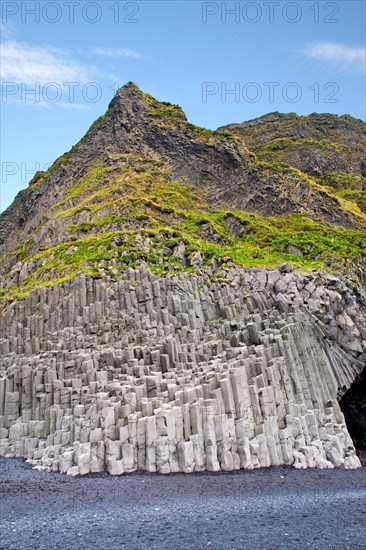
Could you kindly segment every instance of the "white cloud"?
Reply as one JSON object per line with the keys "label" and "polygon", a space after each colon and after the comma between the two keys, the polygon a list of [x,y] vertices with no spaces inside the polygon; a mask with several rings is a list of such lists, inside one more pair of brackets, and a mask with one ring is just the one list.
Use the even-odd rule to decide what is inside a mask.
{"label": "white cloud", "polygon": [[1,44],[1,65],[2,99],[3,103],[49,108],[56,107],[75,110],[88,109],[88,105],[82,104],[79,100],[88,102],[85,97],[81,98],[83,87],[92,83],[100,86],[96,81],[105,77],[95,66],[78,63],[73,59],[68,51],[48,46],[37,46],[12,40],[7,40]]}
{"label": "white cloud", "polygon": [[102,47],[98,47],[90,50],[91,54],[99,56],[105,56],[115,58],[141,58],[142,54],[136,51],[126,48],[114,48]]}
{"label": "white cloud", "polygon": [[75,82],[82,83],[90,81],[95,76],[97,71],[94,67],[86,67],[75,61],[63,50],[47,46],[36,46],[11,40],[4,42],[1,46],[1,66],[2,80],[7,82],[26,83],[30,85],[37,83],[44,85],[51,82],[56,82],[60,84],[67,82]]}
{"label": "white cloud", "polygon": [[337,66],[342,69],[348,68],[363,71],[365,70],[366,54],[366,50],[363,48],[355,47],[329,42],[319,42],[307,46],[303,51],[307,57],[327,62]]}
{"label": "white cloud", "polygon": [[[55,107],[60,108],[66,110],[87,110],[91,108],[88,105],[84,104],[67,101],[63,101],[49,102],[46,100],[39,94],[33,97],[30,95],[29,100],[24,99],[20,91],[15,97],[11,96],[7,97],[6,94],[3,94],[2,101],[8,105],[23,106],[29,106],[42,109],[50,109]],[[34,101],[35,97],[37,98],[37,101]]]}
{"label": "white cloud", "polygon": [[81,61],[87,55],[134,58],[142,55],[130,49],[110,48],[95,48],[88,51],[84,50],[76,50],[72,52],[68,50],[45,45],[40,46],[22,42],[12,39],[7,39],[1,45],[1,59],[2,103],[30,105],[49,108],[56,106],[65,109],[77,109],[90,108],[86,104],[98,101],[103,94],[110,95],[113,88],[109,85],[111,81],[118,82],[111,75],[101,71],[94,65]]}

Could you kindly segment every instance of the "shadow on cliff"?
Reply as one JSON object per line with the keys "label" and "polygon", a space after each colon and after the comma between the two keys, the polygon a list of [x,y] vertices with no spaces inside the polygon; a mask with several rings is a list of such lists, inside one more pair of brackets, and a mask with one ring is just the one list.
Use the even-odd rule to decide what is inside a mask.
{"label": "shadow on cliff", "polygon": [[[356,448],[366,450],[366,366],[359,376],[355,380],[349,389],[340,400],[340,405],[345,418],[348,429]],[[365,465],[365,459],[362,464]]]}

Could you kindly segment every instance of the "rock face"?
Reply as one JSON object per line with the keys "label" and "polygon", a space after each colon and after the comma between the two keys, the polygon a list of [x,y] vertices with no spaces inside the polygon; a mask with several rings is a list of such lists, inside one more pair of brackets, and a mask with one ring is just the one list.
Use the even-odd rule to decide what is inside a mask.
{"label": "rock face", "polygon": [[337,400],[351,385],[364,366],[365,320],[364,307],[344,284],[334,278],[295,274],[287,269],[279,271],[229,269],[221,282],[213,284],[203,275],[181,275],[169,278],[154,277],[143,265],[137,270],[130,269],[121,281],[113,283],[81,276],[52,289],[38,291],[7,309],[1,317],[0,349],[2,357],[1,400],[1,457],[24,457],[37,469],[77,475],[106,470],[114,476],[139,469],[159,473],[248,469],[284,464],[297,468],[342,466],[355,469],[360,465]]}
{"label": "rock face", "polygon": [[366,215],[366,166],[365,161],[366,139],[366,127],[364,122],[353,118],[348,115],[339,116],[335,115],[315,113],[307,116],[299,116],[294,113],[283,114],[275,112],[256,119],[239,124],[231,124],[221,129],[239,136],[256,155],[259,159],[274,166],[284,163],[300,170],[315,179],[319,184],[333,189],[338,197],[355,202],[361,211]]}
{"label": "rock face", "polygon": [[[267,123],[249,124],[248,143],[256,152],[249,151],[238,129],[212,132],[189,124],[180,107],[158,102],[130,83],[117,92],[106,114],[96,121],[81,141],[44,173],[38,173],[0,219],[0,399],[0,457],[24,457],[37,469],[77,475],[106,470],[114,476],[139,469],[161,473],[249,469],[283,464],[301,468],[360,467],[339,401],[343,396],[349,405],[351,425],[358,429],[357,410],[366,404],[356,382],[364,377],[366,343],[365,258],[365,217],[355,204],[318,185],[309,167],[294,154],[292,166],[265,160],[265,152],[255,149],[266,145]],[[309,160],[320,124],[333,139],[339,127],[331,115],[320,115],[304,130],[288,118],[307,142]],[[334,177],[334,188],[349,175],[342,165],[360,158],[358,144],[350,156],[334,157],[325,169],[345,170]],[[361,128],[350,116],[347,148]],[[327,266],[342,274],[338,277],[318,273]],[[258,124],[265,140],[255,145],[250,135],[258,137]],[[358,202],[363,205],[362,191],[352,188]],[[260,265],[268,269],[238,267]]]}
{"label": "rock face", "polygon": [[242,137],[250,149],[270,159],[282,160],[312,176],[324,176],[330,173],[352,173],[359,176],[364,175],[366,140],[365,123],[347,115],[339,116],[335,115],[314,113],[308,116],[299,116],[294,113],[282,114],[275,111],[260,118],[238,124],[231,124],[222,128]]}
{"label": "rock face", "polygon": [[[364,227],[365,222],[357,218],[352,210],[344,209],[337,199],[317,187],[299,172],[269,163],[258,162],[254,153],[248,150],[246,143],[253,145],[249,136],[254,132],[252,127],[244,134],[245,142],[233,134],[241,135],[243,125],[234,125],[226,127],[234,134],[223,131],[213,132],[188,124],[184,113],[179,107],[161,103],[142,93],[134,84],[130,83],[119,90],[109,106],[107,113],[94,123],[87,133],[71,151],[58,159],[47,174],[37,174],[27,189],[18,194],[14,202],[0,217],[0,242],[7,252],[15,250],[31,236],[35,239],[31,247],[33,255],[48,244],[54,245],[66,235],[69,223],[62,223],[62,217],[55,217],[56,205],[66,201],[68,205],[77,206],[77,199],[69,198],[68,191],[76,181],[80,180],[97,161],[103,162],[108,167],[120,155],[132,155],[152,159],[159,159],[169,167],[172,179],[187,180],[201,189],[210,205],[234,208],[269,216],[296,213],[303,213],[314,219],[320,219],[331,224],[353,229]],[[0,263],[0,274],[5,273],[16,263],[2,259]],[[323,115],[325,121],[332,120],[331,115]],[[294,154],[290,152],[292,163],[296,167]],[[342,157],[342,167],[349,160]],[[261,128],[265,137],[267,127]]]}

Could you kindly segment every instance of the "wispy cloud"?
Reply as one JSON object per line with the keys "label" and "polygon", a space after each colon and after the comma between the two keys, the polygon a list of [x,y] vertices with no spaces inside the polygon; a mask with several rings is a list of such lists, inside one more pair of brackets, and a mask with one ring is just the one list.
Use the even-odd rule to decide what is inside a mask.
{"label": "wispy cloud", "polygon": [[364,72],[366,63],[366,49],[359,47],[351,47],[346,45],[330,42],[318,42],[316,43],[310,44],[302,51],[307,57],[323,61],[338,67],[341,69],[350,69]]}
{"label": "wispy cloud", "polygon": [[99,71],[94,67],[88,67],[79,63],[72,59],[66,51],[48,46],[37,46],[12,40],[4,41],[1,48],[1,69],[3,81],[8,81],[31,84],[38,83],[42,85],[52,82],[60,83],[71,82],[88,82]]}
{"label": "wispy cloud", "polygon": [[91,107],[85,104],[66,101],[49,102],[45,100],[40,96],[38,101],[34,101],[35,96],[28,101],[24,100],[24,98],[20,92],[14,97],[10,96],[5,98],[3,93],[3,102],[9,105],[24,106],[30,106],[41,109],[51,109],[55,107],[60,108],[66,110],[74,110],[78,111],[83,110],[87,110]]}
{"label": "wispy cloud", "polygon": [[91,50],[90,51],[91,54],[99,56],[104,56],[114,58],[142,58],[142,54],[138,52],[131,49],[125,48],[114,48],[102,47],[98,47]]}
{"label": "wispy cloud", "polygon": [[7,21],[8,22],[2,21],[0,21],[0,32],[3,38],[4,39],[8,39],[12,37],[14,32],[14,26],[11,22]]}
{"label": "wispy cloud", "polygon": [[[65,109],[79,109],[90,108],[85,104],[95,102],[105,93],[110,94],[110,82],[119,80],[97,67],[95,57],[100,56],[106,56],[112,59],[121,58],[137,58],[142,57],[140,53],[130,49],[116,48],[94,48],[90,50],[78,50],[72,51],[47,45],[36,45],[18,41],[14,39],[5,39],[1,46],[1,80],[4,85],[2,89],[2,102],[10,104],[19,103],[49,108],[58,107]],[[94,56],[93,61],[96,65],[90,63],[90,55]]]}
{"label": "wispy cloud", "polygon": [[77,110],[90,108],[86,104],[80,101],[80,91],[85,84],[104,78],[104,74],[92,65],[82,64],[74,59],[68,51],[46,45],[38,46],[13,40],[5,40],[1,45],[1,80],[3,84],[2,91],[2,102],[8,104],[29,105],[34,107],[72,109]]}

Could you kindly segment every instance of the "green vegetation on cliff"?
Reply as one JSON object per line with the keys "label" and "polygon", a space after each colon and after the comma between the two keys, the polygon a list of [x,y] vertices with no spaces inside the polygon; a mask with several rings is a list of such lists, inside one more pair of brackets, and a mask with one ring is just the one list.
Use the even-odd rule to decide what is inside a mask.
{"label": "green vegetation on cliff", "polygon": [[365,266],[366,248],[366,195],[365,124],[350,117],[319,114],[300,117],[295,114],[273,113],[247,123],[232,125],[214,131],[190,124],[181,108],[168,102],[159,102],[130,83],[118,91],[107,112],[92,125],[85,136],[69,152],[57,159],[47,172],[36,174],[29,186],[0,218],[0,241],[4,252],[0,260],[0,297],[4,303],[21,298],[35,288],[53,285],[82,273],[97,277],[119,278],[126,270],[144,261],[156,275],[180,271],[206,270],[212,278],[220,277],[232,265],[271,268],[288,261],[298,269],[339,271],[352,276]]}
{"label": "green vegetation on cliff", "polygon": [[128,268],[146,262],[153,273],[161,274],[183,270],[208,269],[214,278],[230,263],[245,266],[275,267],[287,261],[302,269],[342,269],[366,256],[366,236],[364,232],[341,229],[311,220],[300,214],[264,218],[255,214],[238,211],[214,209],[208,205],[201,190],[187,182],[172,181],[166,165],[158,159],[139,158],[130,154],[109,157],[108,162],[95,162],[85,175],[69,187],[64,198],[54,206],[34,236],[45,227],[59,228],[62,242],[29,255],[26,250],[34,244],[31,238],[14,253],[23,263],[22,272],[3,288],[0,295],[5,301],[22,298],[32,289],[57,284],[82,272],[94,277],[108,276],[116,280]]}

